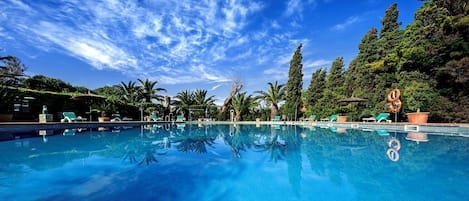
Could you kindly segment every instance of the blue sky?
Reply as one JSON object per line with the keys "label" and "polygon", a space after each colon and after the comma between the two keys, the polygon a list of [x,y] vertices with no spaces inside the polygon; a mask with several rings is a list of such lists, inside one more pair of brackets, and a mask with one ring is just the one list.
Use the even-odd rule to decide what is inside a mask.
{"label": "blue sky", "polygon": [[185,89],[207,89],[210,95],[215,95],[219,104],[229,94],[234,79],[240,80],[244,85],[244,91],[251,93],[256,90],[266,90],[269,82],[287,83],[289,63],[295,48],[303,42],[303,82],[306,89],[313,72],[322,67],[329,67],[336,57],[343,56],[347,65],[356,56],[361,38],[372,26],[380,29],[381,20],[387,7],[397,1],[400,14],[399,19],[403,24],[402,28],[413,20],[414,12],[423,4],[416,0],[403,0],[399,1],[377,0],[350,1],[346,0],[276,0],[269,1],[239,0],[138,0],[109,0],[85,1],[79,0],[45,1],[0,0],[0,41],[1,55],[16,55],[27,65],[27,75],[39,74],[61,79],[74,85],[94,88],[147,78],[158,81],[160,87],[166,88],[169,92],[163,94],[172,96]]}

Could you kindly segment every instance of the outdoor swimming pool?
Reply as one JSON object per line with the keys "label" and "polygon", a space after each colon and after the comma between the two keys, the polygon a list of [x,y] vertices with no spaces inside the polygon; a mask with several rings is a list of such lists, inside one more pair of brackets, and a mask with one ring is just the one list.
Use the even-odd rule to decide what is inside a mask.
{"label": "outdoor swimming pool", "polygon": [[427,200],[469,200],[469,138],[432,135],[412,132],[405,133],[365,132],[360,130],[290,126],[227,125],[169,124],[126,128],[72,129],[41,132],[40,136],[0,142],[0,200],[216,200]]}

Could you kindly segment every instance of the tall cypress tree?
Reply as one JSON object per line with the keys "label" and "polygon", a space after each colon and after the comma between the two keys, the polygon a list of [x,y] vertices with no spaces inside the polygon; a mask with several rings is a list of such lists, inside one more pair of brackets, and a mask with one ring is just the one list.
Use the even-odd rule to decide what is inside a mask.
{"label": "tall cypress tree", "polygon": [[321,68],[316,71],[312,74],[312,78],[306,94],[307,95],[306,100],[307,105],[310,106],[314,105],[322,96],[322,92],[323,92],[325,86],[326,70]]}
{"label": "tall cypress tree", "polygon": [[398,47],[400,45],[402,32],[399,30],[399,26],[403,23],[398,22],[398,16],[399,14],[396,3],[394,3],[386,10],[385,15],[382,20],[382,26],[380,34],[380,50],[382,61],[378,69],[387,72],[394,72],[397,68],[399,61],[399,55],[400,55]]}
{"label": "tall cypress tree", "polygon": [[349,93],[347,94],[348,96],[355,95],[359,97],[366,98],[370,99],[372,94],[368,92],[373,90],[375,85],[374,80],[376,75],[371,68],[369,64],[375,62],[379,60],[378,41],[377,29],[373,26],[365,35],[362,39],[359,48],[359,52],[356,58],[350,63],[349,68],[346,74],[346,86]]}
{"label": "tall cypress tree", "polygon": [[377,30],[375,27],[372,27],[365,35],[362,39],[360,44],[359,47],[359,55],[360,62],[367,64],[375,61],[379,59],[379,55],[378,48],[379,48]]}
{"label": "tall cypress tree", "polygon": [[344,85],[345,78],[344,77],[344,68],[343,57],[338,57],[332,64],[330,71],[330,73],[326,82],[326,87],[329,89],[334,91],[335,90]]}
{"label": "tall cypress tree", "polygon": [[302,45],[301,43],[297,48],[290,62],[289,77],[286,86],[286,101],[284,106],[286,114],[287,115],[295,118],[300,115],[301,102],[302,80],[303,75],[302,70],[303,65],[302,62],[302,55],[301,51]]}
{"label": "tall cypress tree", "polygon": [[399,29],[399,26],[402,24],[399,22],[397,22],[399,13],[397,7],[397,3],[393,3],[385,12],[385,15],[381,21],[382,22],[382,26],[380,34],[380,38],[381,38],[385,37],[386,33],[389,33]]}

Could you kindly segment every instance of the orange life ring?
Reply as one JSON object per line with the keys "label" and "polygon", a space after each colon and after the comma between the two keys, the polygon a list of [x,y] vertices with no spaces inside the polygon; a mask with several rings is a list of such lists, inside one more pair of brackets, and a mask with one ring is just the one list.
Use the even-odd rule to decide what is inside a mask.
{"label": "orange life ring", "polygon": [[399,99],[400,95],[400,90],[398,89],[394,89],[390,91],[388,95],[388,100],[392,102],[393,101],[395,101]]}
{"label": "orange life ring", "polygon": [[394,101],[391,101],[389,107],[389,108],[391,112],[396,112],[400,111],[400,110],[402,106],[402,102],[398,99]]}
{"label": "orange life ring", "polygon": [[390,160],[394,162],[398,161],[399,159],[399,155],[398,151],[392,148],[389,148],[387,151],[387,155]]}
{"label": "orange life ring", "polygon": [[[401,147],[400,142],[400,141],[395,138],[392,138],[388,143],[388,147],[391,148],[396,149],[394,150],[399,151]],[[395,146],[394,144],[395,142]]]}

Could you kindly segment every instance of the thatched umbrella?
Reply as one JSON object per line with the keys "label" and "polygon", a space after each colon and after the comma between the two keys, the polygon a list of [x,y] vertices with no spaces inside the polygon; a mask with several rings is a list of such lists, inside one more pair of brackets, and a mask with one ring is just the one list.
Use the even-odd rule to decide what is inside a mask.
{"label": "thatched umbrella", "polygon": [[104,96],[99,95],[95,94],[92,94],[89,90],[88,93],[84,94],[80,94],[78,95],[72,96],[72,99],[77,100],[82,100],[88,103],[89,104],[89,108],[90,122],[92,119],[92,103],[95,101],[105,100],[107,98]]}

